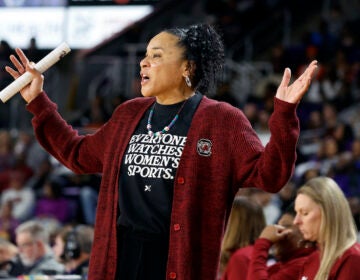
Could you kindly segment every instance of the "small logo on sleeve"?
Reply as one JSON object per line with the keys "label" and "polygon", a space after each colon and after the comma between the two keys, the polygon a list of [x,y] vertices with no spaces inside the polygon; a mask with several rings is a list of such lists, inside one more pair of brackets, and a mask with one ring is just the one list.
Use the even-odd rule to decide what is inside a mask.
{"label": "small logo on sleeve", "polygon": [[207,157],[211,155],[212,151],[211,152],[212,146],[212,142],[208,139],[200,139],[197,144],[197,151],[199,155],[203,156],[207,156]]}

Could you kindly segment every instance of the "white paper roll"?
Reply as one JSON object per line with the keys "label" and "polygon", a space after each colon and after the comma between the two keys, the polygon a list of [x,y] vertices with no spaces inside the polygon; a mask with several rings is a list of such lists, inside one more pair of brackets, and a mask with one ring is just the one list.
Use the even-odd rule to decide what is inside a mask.
{"label": "white paper roll", "polygon": [[[48,54],[37,63],[35,65],[35,69],[41,73],[43,73],[71,51],[70,47],[64,42],[57,47]],[[33,76],[30,72],[26,72],[11,83],[0,92],[0,98],[4,103],[26,86],[33,80]]]}

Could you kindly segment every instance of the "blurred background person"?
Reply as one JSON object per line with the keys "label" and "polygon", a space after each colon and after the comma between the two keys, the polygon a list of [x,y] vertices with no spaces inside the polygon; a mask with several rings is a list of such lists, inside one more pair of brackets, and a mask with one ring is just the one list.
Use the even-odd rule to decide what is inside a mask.
{"label": "blurred background person", "polygon": [[44,184],[42,189],[42,193],[39,197],[36,202],[35,209],[35,214],[34,212],[35,217],[40,219],[45,218],[52,218],[56,219],[59,223],[64,224],[71,221],[70,220],[71,215],[70,210],[70,206],[68,200],[63,196],[62,189],[63,185],[59,181],[55,175],[53,178],[49,178]]}
{"label": "blurred background person", "polygon": [[[247,276],[247,280],[264,280],[273,279],[282,280],[299,279],[299,275],[306,260],[309,255],[315,252],[316,248],[315,244],[316,243],[304,240],[299,228],[293,224],[294,219],[296,215],[293,204],[290,204],[288,208],[284,211],[276,225],[269,225],[261,232],[260,236],[255,242],[253,251]],[[271,258],[270,253],[271,249],[275,263],[271,264]]]}
{"label": "blurred background person", "polygon": [[220,264],[219,275],[222,280],[236,280],[246,279],[247,271],[255,240],[256,240],[265,226],[266,226],[265,219],[262,207],[256,202],[251,200],[247,197],[243,196],[236,196],[233,203],[222,244],[220,258]]}
{"label": "blurred background person", "polygon": [[67,234],[71,231],[73,226],[71,225],[65,225],[65,226],[58,228],[54,233],[52,244],[52,251],[55,258],[58,262],[64,264],[64,254],[63,256],[64,250],[65,242]]}
{"label": "blurred background person", "polygon": [[67,229],[67,232],[64,241],[63,252],[60,259],[64,260],[65,268],[65,274],[76,275],[83,275],[87,273],[92,246],[94,238],[94,227],[87,225],[77,225],[71,229]]}
{"label": "blurred background person", "polygon": [[35,194],[34,190],[26,186],[26,181],[25,174],[19,170],[15,170],[10,173],[10,178],[9,187],[5,190],[3,192],[1,196],[1,204],[9,203],[10,202],[12,206],[12,216],[19,221],[22,222],[32,217],[34,213],[35,201]]}
{"label": "blurred background person", "polygon": [[18,250],[16,246],[11,242],[5,239],[1,238],[0,239],[0,279],[10,279],[13,267],[14,261],[15,263],[18,256]]}
{"label": "blurred background person", "polygon": [[274,224],[278,220],[281,213],[281,210],[279,200],[279,194],[277,193],[273,193],[267,192],[263,190],[254,188],[250,188],[248,192],[250,198],[254,200],[261,205],[262,208],[264,213],[265,219],[267,225]]}
{"label": "blurred background person", "polygon": [[31,220],[19,225],[16,230],[16,242],[19,252],[21,262],[17,264],[19,268],[16,276],[23,275],[49,275],[62,274],[64,271],[64,266],[55,259],[50,247],[49,233],[45,227],[39,222]]}
{"label": "blurred background person", "polygon": [[8,201],[6,202],[1,204],[0,209],[0,237],[4,239],[8,240],[12,242],[15,242],[15,230],[20,223],[13,215],[12,210],[13,205],[12,201]]}

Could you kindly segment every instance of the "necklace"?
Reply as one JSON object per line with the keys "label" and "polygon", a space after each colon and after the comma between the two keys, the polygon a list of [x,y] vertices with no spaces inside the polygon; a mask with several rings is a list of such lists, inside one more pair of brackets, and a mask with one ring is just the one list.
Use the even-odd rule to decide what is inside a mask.
{"label": "necklace", "polygon": [[151,129],[152,127],[151,122],[155,107],[156,103],[157,102],[155,102],[150,111],[148,119],[147,124],[148,135],[151,136],[156,136],[154,137],[160,136],[165,133],[168,132],[178,119],[179,115],[188,99],[186,99],[183,103],[178,111],[175,116],[170,123],[166,126],[160,131],[154,133]]}

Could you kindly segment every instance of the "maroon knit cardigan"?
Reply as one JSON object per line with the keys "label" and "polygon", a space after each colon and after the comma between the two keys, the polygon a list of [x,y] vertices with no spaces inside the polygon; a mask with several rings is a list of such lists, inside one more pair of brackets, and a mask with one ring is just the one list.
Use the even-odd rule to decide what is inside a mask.
{"label": "maroon knit cardigan", "polygon": [[[275,108],[270,120],[269,125],[272,135],[268,145],[264,148],[249,122],[242,112],[226,103],[215,101],[203,96],[194,116],[188,133],[186,142],[174,182],[174,193],[171,217],[170,240],[166,279],[189,280],[214,280],[216,276],[221,239],[234,196],[240,187],[256,187],[271,192],[278,192],[286,183],[292,174],[296,157],[296,146],[299,134],[299,125],[296,113],[296,105],[287,103],[275,98]],[[85,136],[80,135],[63,120],[57,111],[57,106],[43,92],[26,107],[34,116],[32,122],[38,140],[45,149],[62,163],[76,173],[103,173],[99,196],[95,228],[95,235],[90,263],[89,280],[114,280],[116,271],[117,257],[116,221],[118,216],[118,186],[121,161],[129,140],[141,118],[154,101],[154,98],[136,98],[122,104],[115,110],[111,119],[94,134]]]}

